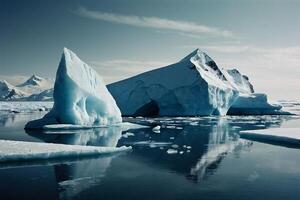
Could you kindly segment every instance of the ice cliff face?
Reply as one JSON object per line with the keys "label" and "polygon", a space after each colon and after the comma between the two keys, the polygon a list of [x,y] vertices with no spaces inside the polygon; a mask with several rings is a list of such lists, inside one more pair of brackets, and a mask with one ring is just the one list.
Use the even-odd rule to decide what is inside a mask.
{"label": "ice cliff face", "polygon": [[131,78],[127,79],[108,85],[108,89],[112,94],[121,110],[123,115],[148,116],[181,116],[204,115],[225,115],[228,109],[238,96],[238,92],[226,78],[223,72],[209,56],[197,49],[177,63],[161,68],[140,74]]}
{"label": "ice cliff face", "polygon": [[54,105],[51,111],[47,114],[42,119],[30,122],[26,126],[26,128],[41,128],[45,125],[50,124],[70,124],[90,126],[97,125],[108,125],[118,123],[122,121],[121,115],[120,111],[111,95],[108,91],[102,79],[95,70],[79,59],[76,54],[65,48],[57,71],[53,95],[54,99]]}

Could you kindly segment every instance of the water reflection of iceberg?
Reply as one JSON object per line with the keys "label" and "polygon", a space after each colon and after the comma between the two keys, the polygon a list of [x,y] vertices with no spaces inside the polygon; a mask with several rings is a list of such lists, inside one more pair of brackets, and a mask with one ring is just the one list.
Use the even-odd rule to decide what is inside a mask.
{"label": "water reflection of iceberg", "polygon": [[211,169],[214,167],[215,169],[225,156],[230,153],[237,152],[237,153],[243,149],[251,146],[251,142],[248,142],[244,140],[239,140],[236,136],[238,135],[230,135],[231,130],[228,125],[227,121],[225,119],[221,119],[212,129],[212,131],[209,136],[207,151],[203,154],[196,164],[191,168],[190,173],[191,176],[194,177],[194,180],[201,180],[205,178],[209,168]]}
{"label": "water reflection of iceberg", "polygon": [[62,130],[61,132],[57,131],[50,133],[44,134],[46,133],[27,130],[26,131],[27,133],[32,136],[40,139],[46,142],[51,143],[73,144],[76,145],[99,146],[104,146],[113,147],[117,146],[118,141],[121,137],[122,133],[122,129],[123,128],[115,126],[117,127],[113,127],[99,128],[90,129],[66,130],[68,131]]}
{"label": "water reflection of iceberg", "polygon": [[242,150],[250,147],[252,143],[247,141],[238,139],[237,133],[232,133],[232,130],[228,123],[227,119],[220,119],[217,124],[212,127],[207,144],[207,149],[205,153],[201,156],[195,165],[191,168],[189,177],[193,177],[193,180],[198,181],[204,179],[208,175],[212,175],[216,170],[224,157],[229,154],[234,152],[238,153]]}
{"label": "water reflection of iceberg", "polygon": [[[138,145],[134,146],[133,154],[139,157],[142,157],[142,160],[148,160],[158,166],[175,172],[180,174],[184,174],[187,178],[193,181],[198,181],[214,173],[219,166],[220,168],[222,160],[225,156],[231,153],[238,153],[244,149],[249,147],[253,143],[239,139],[237,130],[233,128],[234,124],[232,121],[225,118],[205,118],[198,121],[197,126],[191,125],[192,123],[183,118],[184,123],[178,122],[177,124],[178,119],[170,120],[160,120],[161,124],[169,125],[164,123],[171,123],[184,128],[182,129],[162,129],[159,135],[150,132],[145,132],[144,135],[149,135],[151,138],[147,144],[145,138],[127,138],[120,140],[120,143],[129,144],[136,144],[139,139]],[[150,146],[155,143],[164,143],[169,145],[163,148]],[[168,154],[166,150],[171,149],[177,150],[178,154]],[[190,152],[186,151],[186,146],[190,146]],[[144,147],[140,145],[143,141]]]}
{"label": "water reflection of iceberg", "polygon": [[82,192],[100,183],[102,178],[106,175],[106,171],[110,166],[113,157],[103,157],[96,159],[86,160],[74,163],[70,165],[66,164],[62,165],[55,165],[54,168],[55,175],[58,186],[59,194],[59,199],[72,199],[78,195]]}
{"label": "water reflection of iceberg", "polygon": [[[58,185],[59,195],[60,199],[72,199],[82,192],[96,184],[98,184],[105,175],[107,168],[109,168],[111,162],[114,156],[109,156],[92,159],[87,159],[76,162],[54,165],[54,169],[56,180]],[[122,127],[109,127],[107,128],[84,129],[78,130],[69,130],[67,134],[64,130],[63,133],[59,133],[45,134],[33,132],[29,133],[31,135],[47,142],[55,143],[72,144],[80,145],[99,146],[116,147],[121,136],[122,132]]]}

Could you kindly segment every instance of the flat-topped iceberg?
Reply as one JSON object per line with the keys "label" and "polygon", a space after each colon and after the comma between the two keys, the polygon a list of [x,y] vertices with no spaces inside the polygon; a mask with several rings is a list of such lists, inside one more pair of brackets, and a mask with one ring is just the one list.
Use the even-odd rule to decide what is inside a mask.
{"label": "flat-topped iceberg", "polygon": [[282,106],[279,104],[274,102],[274,103],[269,102],[267,98],[267,95],[262,93],[255,93],[251,94],[244,94],[240,95],[230,108],[227,114],[230,115],[259,115],[286,114],[290,114],[290,113],[282,111],[281,110]]}
{"label": "flat-topped iceberg", "polygon": [[41,128],[46,125],[53,124],[69,124],[87,126],[110,125],[122,122],[121,113],[115,101],[107,89],[102,79],[94,69],[79,59],[75,53],[65,47],[57,71],[53,95],[54,99],[54,104],[52,110],[41,119],[32,121],[26,124],[25,128],[28,129]]}
{"label": "flat-topped iceberg", "polygon": [[247,76],[243,75],[236,69],[231,69],[233,70],[228,70],[224,71],[226,78],[230,81],[232,85],[239,93],[239,95],[233,103],[226,114],[231,115],[260,115],[283,114],[291,114],[287,112],[281,111],[282,106],[277,103],[268,101],[267,95],[262,93],[255,93],[253,85],[249,82],[249,78]]}
{"label": "flat-topped iceberg", "polygon": [[223,72],[211,58],[206,54],[197,49],[193,52],[178,62],[174,64],[161,68],[143,73],[139,75],[108,85],[109,90],[115,99],[123,115],[144,116],[183,116],[206,115],[225,115],[232,104],[238,96],[238,91],[227,81]]}

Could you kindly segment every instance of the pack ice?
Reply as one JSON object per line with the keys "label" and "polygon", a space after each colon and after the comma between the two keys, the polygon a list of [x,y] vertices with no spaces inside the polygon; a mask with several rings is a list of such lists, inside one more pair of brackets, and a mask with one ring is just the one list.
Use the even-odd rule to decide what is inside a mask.
{"label": "pack ice", "polygon": [[41,119],[32,121],[26,124],[25,128],[28,129],[43,128],[43,126],[51,124],[69,124],[86,126],[101,125],[109,125],[118,123],[122,121],[120,110],[117,106],[115,101],[107,89],[102,79],[94,69],[79,59],[75,53],[65,47],[57,71],[53,95],[54,103],[52,110]]}
{"label": "pack ice", "polygon": [[115,99],[123,115],[144,116],[180,116],[203,115],[225,115],[232,104],[238,96],[238,92],[226,78],[223,72],[209,56],[198,49],[193,52],[178,62],[174,64],[161,68],[143,73],[139,75],[108,85],[109,90]]}

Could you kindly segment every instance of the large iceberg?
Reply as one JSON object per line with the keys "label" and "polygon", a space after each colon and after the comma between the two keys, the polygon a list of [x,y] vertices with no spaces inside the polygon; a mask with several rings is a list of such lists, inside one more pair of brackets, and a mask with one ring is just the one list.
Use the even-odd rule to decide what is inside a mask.
{"label": "large iceberg", "polygon": [[174,64],[161,68],[143,73],[133,77],[108,85],[109,90],[115,99],[123,115],[140,116],[183,116],[206,115],[254,115],[271,114],[290,114],[279,110],[283,107],[277,103],[272,103],[267,100],[267,94],[255,93],[254,88],[247,76],[242,74],[236,69],[231,69],[227,70],[219,67],[207,54],[198,49],[193,52],[178,62]]}
{"label": "large iceberg", "polygon": [[54,99],[54,104],[52,110],[41,119],[32,121],[26,124],[25,129],[38,128],[42,128],[46,125],[53,124],[69,124],[87,126],[109,125],[118,123],[122,121],[121,113],[115,101],[107,89],[102,79],[93,68],[89,66],[78,58],[76,54],[66,48],[64,48],[63,54],[57,70],[56,78],[53,95]]}
{"label": "large iceberg", "polygon": [[178,62],[168,66],[154,70],[108,85],[109,90],[115,99],[123,115],[144,116],[183,116],[206,115],[225,115],[232,104],[238,96],[238,92],[226,78],[224,73],[208,55],[198,49],[193,52]]}

